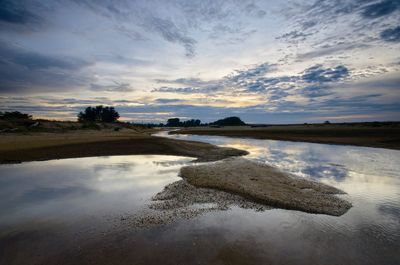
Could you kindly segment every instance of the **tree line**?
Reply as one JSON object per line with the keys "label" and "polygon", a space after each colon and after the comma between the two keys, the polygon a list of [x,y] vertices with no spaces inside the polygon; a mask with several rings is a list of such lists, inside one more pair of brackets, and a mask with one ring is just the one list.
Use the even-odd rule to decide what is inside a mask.
{"label": "tree line", "polygon": [[[208,123],[203,123],[198,119],[191,119],[183,121],[178,118],[172,118],[168,119],[166,124],[161,123],[159,124],[152,124],[154,123],[144,124],[150,127],[186,127],[209,126],[236,126],[247,125],[238,117],[233,116],[218,120],[214,122]],[[95,107],[88,107],[83,111],[79,112],[78,117],[78,122],[116,122],[120,116],[118,112],[112,107],[105,107],[100,105]]]}
{"label": "tree line", "polygon": [[180,119],[178,118],[170,118],[164,126],[169,127],[186,127],[207,126],[238,126],[247,125],[238,117],[232,116],[234,117],[229,117],[215,121],[216,122],[207,123],[203,123],[199,120],[197,119],[193,119],[184,121],[180,121]]}
{"label": "tree line", "polygon": [[[117,122],[120,117],[119,113],[115,109],[114,107],[108,106],[99,105],[94,107],[90,106],[81,111],[77,114],[78,122],[87,123],[110,123]],[[239,117],[228,117],[209,123],[203,123],[198,119],[191,119],[182,121],[180,118],[171,118],[167,120],[166,124],[161,123],[157,124],[142,124],[151,127],[186,127],[209,126],[235,126],[246,125]],[[0,119],[6,120],[23,119],[32,119],[31,115],[23,113],[16,111],[11,112],[0,112]]]}

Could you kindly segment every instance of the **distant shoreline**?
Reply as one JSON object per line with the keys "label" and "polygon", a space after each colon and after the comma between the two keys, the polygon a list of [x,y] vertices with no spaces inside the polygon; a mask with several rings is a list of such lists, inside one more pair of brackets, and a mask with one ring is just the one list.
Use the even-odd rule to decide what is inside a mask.
{"label": "distant shoreline", "polygon": [[337,125],[333,124],[325,125],[320,124],[316,125],[275,125],[259,127],[243,126],[229,126],[217,128],[213,127],[202,127],[184,128],[170,133],[173,134],[209,135],[232,137],[241,137],[259,139],[282,140],[286,141],[305,142],[328,144],[349,145],[400,150],[400,127],[398,124],[391,126],[374,127],[369,125]]}

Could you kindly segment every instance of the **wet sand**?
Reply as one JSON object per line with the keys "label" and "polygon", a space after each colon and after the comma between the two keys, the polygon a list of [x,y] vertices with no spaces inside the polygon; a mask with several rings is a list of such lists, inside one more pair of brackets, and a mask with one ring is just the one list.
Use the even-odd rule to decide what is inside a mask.
{"label": "wet sand", "polygon": [[92,131],[60,133],[34,133],[26,135],[21,134],[3,135],[0,139],[0,163],[17,163],[22,162],[84,157],[147,154],[172,155],[194,157],[203,162],[208,161],[216,161],[227,157],[245,155],[246,151],[230,148],[219,147],[206,143],[191,141],[184,141],[151,136],[150,133],[155,131],[138,132],[131,130],[125,130],[121,132],[107,131]]}
{"label": "wet sand", "polygon": [[197,187],[217,189],[240,195],[253,201],[274,207],[304,211],[310,213],[326,214],[336,216],[341,216],[351,207],[351,203],[337,197],[333,194],[343,194],[343,192],[333,187],[321,183],[308,180],[288,174],[268,165],[243,158],[229,158],[224,160],[203,165],[196,165],[183,167],[180,172],[180,175],[191,184]]}
{"label": "wet sand", "polygon": [[184,134],[211,135],[233,137],[243,137],[259,139],[284,140],[287,141],[306,142],[332,144],[349,145],[383,148],[400,150],[400,126],[397,124],[378,127],[370,125],[284,125],[276,125],[264,127],[236,126],[216,128],[206,127],[187,128],[171,132],[171,134]]}

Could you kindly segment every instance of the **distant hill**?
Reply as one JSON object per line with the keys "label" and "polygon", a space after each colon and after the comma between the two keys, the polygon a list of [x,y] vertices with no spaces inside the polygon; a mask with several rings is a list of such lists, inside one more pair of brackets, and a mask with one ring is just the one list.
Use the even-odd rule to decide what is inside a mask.
{"label": "distant hill", "polygon": [[216,121],[212,123],[210,123],[210,125],[225,126],[238,126],[247,125],[238,117],[236,117],[232,116],[234,117],[229,117],[222,119]]}

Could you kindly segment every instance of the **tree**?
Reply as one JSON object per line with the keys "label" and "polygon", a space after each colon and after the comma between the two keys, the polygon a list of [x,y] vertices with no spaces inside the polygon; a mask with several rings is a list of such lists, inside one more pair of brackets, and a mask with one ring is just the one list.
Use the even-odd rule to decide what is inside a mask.
{"label": "tree", "polygon": [[118,112],[115,111],[114,107],[104,107],[102,111],[101,118],[103,122],[109,122],[109,123],[117,121],[117,120],[120,116]]}
{"label": "tree", "polygon": [[168,127],[192,127],[199,126],[201,125],[201,121],[197,119],[192,119],[181,122],[179,118],[169,118],[166,125]]}
{"label": "tree", "polygon": [[169,120],[168,118],[167,125],[165,126],[170,127],[177,127],[181,126],[181,123],[179,118],[170,118]]}
{"label": "tree", "polygon": [[0,112],[0,119],[7,120],[24,119],[32,119],[32,116],[28,114],[22,113],[18,111],[15,111],[11,112],[3,112],[5,113]]}
{"label": "tree", "polygon": [[101,105],[94,107],[87,107],[84,112],[80,112],[78,115],[78,121],[81,122],[106,122],[110,123],[112,122],[116,122],[120,116],[118,112],[116,111],[115,111],[114,107],[104,107]]}
{"label": "tree", "polygon": [[210,123],[210,125],[227,126],[238,126],[247,125],[238,117],[226,117],[228,118],[221,119],[216,121],[212,123]]}
{"label": "tree", "polygon": [[191,127],[200,126],[201,122],[201,121],[197,119],[195,120],[196,119],[193,119],[185,121],[182,123],[182,126],[187,127]]}

